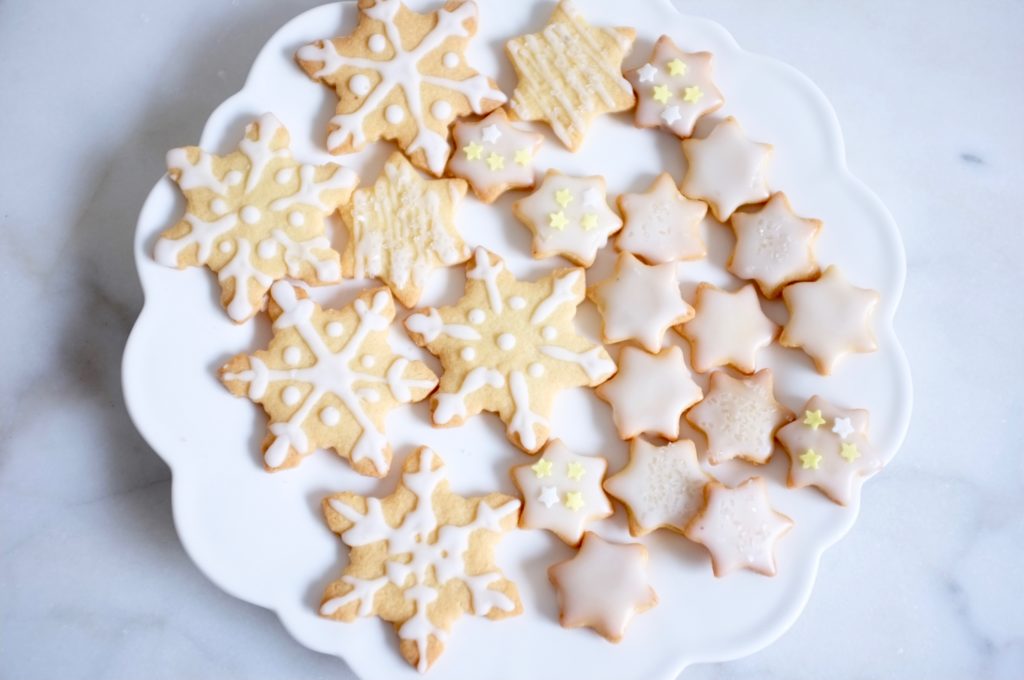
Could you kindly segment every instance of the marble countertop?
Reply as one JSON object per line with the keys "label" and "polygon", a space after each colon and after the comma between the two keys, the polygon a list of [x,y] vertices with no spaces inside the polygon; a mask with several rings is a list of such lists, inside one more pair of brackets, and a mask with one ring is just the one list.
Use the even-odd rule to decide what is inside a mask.
{"label": "marble countertop", "polygon": [[[193,567],[176,538],[171,516],[169,471],[137,435],[121,403],[119,363],[125,339],[142,301],[130,252],[140,202],[163,171],[164,150],[196,140],[208,113],[241,85],[255,52],[277,27],[318,0],[139,0],[0,4],[0,286],[4,292],[0,366],[0,676],[16,678],[351,678],[342,662],[304,649],[287,635],[271,613],[223,594]],[[1020,426],[1024,412],[1024,307],[1019,253],[1024,249],[1024,232],[1011,199],[1024,183],[1022,4],[1013,0],[920,3],[708,0],[676,0],[683,11],[716,18],[748,49],[788,61],[816,81],[836,107],[845,132],[851,169],[882,197],[902,227],[910,271],[897,325],[914,371],[917,408],[905,448],[885,473],[865,487],[862,516],[847,538],[826,553],[810,605],[792,630],[772,646],[742,661],[691,668],[685,678],[1024,678],[1024,464]]]}

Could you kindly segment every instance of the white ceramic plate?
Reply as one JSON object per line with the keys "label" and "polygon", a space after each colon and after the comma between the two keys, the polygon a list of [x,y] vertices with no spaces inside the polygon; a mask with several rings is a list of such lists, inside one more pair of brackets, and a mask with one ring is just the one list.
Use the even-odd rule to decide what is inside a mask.
{"label": "white ceramic plate", "polygon": [[[156,235],[179,218],[183,200],[166,176],[152,189],[139,218],[134,251],[146,301],[124,353],[123,380],[128,409],[141,433],[172,468],[175,523],[185,548],[202,571],[232,595],[275,611],[291,634],[307,647],[343,658],[360,677],[414,677],[417,673],[399,657],[393,628],[373,618],[345,625],[316,615],[324,585],[339,575],[348,551],[323,523],[318,506],[324,494],[342,489],[384,495],[395,486],[395,473],[383,481],[359,477],[331,452],[316,452],[294,470],[268,475],[259,464],[265,420],[257,406],[231,396],[216,380],[216,368],[231,355],[264,347],[270,333],[265,319],[235,327],[219,307],[215,277],[202,268],[179,272],[159,266],[150,258]],[[795,528],[778,543],[778,575],[772,579],[746,572],[715,580],[703,549],[674,534],[659,531],[645,539],[660,605],[636,618],[622,643],[614,646],[587,629],[562,630],[546,567],[572,554],[556,537],[540,531],[514,531],[503,539],[497,556],[506,574],[518,583],[526,611],[522,616],[499,623],[466,616],[457,623],[442,657],[430,672],[433,678],[502,678],[671,679],[690,663],[738,658],[768,644],[792,624],[809,597],[822,551],[846,534],[859,508],[835,506],[813,489],[787,490],[783,455],[759,471],[769,478],[772,504],[795,520]],[[904,282],[905,258],[897,227],[879,200],[846,170],[841,132],[831,107],[814,85],[787,65],[742,51],[725,30],[708,20],[682,16],[665,0],[628,4],[611,0],[581,0],[580,7],[593,24],[635,26],[639,37],[626,67],[642,64],[659,34],[668,33],[685,49],[714,52],[717,80],[728,101],[719,116],[736,115],[752,138],[776,145],[770,186],[786,191],[798,213],[821,218],[826,225],[817,247],[821,262],[840,264],[854,284],[879,290],[883,299],[877,314],[878,353],[849,357],[832,378],[818,376],[802,353],[773,346],[762,358],[775,371],[780,398],[794,410],[815,392],[847,406],[870,408],[872,438],[888,460],[896,453],[908,425],[911,403],[909,371],[891,324]],[[291,130],[295,157],[311,162],[334,161],[324,152],[325,124],[333,110],[335,95],[302,74],[291,59],[296,48],[315,39],[348,33],[356,23],[355,6],[338,3],[309,10],[282,27],[259,53],[245,87],[211,114],[199,144],[221,154],[234,149],[248,120],[272,110]],[[387,426],[396,454],[395,471],[415,444],[429,444],[447,460],[453,490],[465,494],[512,490],[507,468],[530,459],[507,442],[498,418],[484,413],[458,429],[431,429],[425,403],[393,411]],[[570,155],[549,136],[536,167],[606,176],[610,194],[642,190],[663,169],[680,179],[684,163],[677,140],[665,133],[635,129],[631,112],[597,119],[581,152]],[[498,251],[518,277],[535,277],[565,262],[530,260],[528,231],[511,216],[510,203],[521,194],[508,194],[491,207],[467,197],[457,220],[466,240]],[[507,38],[541,28],[554,3],[483,1],[479,33],[469,50],[470,62],[511,92],[516,81],[501,47]],[[579,453],[606,455],[614,472],[625,463],[627,446],[614,434],[607,406],[586,389],[563,392],[553,418],[554,433]],[[728,229],[709,220],[704,226],[711,246],[708,261],[680,266],[684,292],[690,300],[697,281],[732,282],[723,267],[733,240]],[[462,292],[463,268],[435,274],[422,304],[451,303]],[[340,160],[372,182],[391,146],[383,143]],[[314,298],[329,304],[346,304],[366,281],[314,290]],[[620,507],[614,517],[596,526],[606,538],[627,540],[624,513]],[[728,483],[745,479],[753,470],[738,465],[716,467],[715,474]],[[609,271],[612,255],[607,248],[587,278],[597,282]],[[597,315],[587,302],[577,320],[593,336]],[[785,321],[785,309],[775,302],[765,307],[777,321]],[[420,352],[396,331],[392,342],[415,354]],[[413,9],[434,8],[437,2],[412,2]],[[344,230],[335,225],[334,239],[340,250]]]}

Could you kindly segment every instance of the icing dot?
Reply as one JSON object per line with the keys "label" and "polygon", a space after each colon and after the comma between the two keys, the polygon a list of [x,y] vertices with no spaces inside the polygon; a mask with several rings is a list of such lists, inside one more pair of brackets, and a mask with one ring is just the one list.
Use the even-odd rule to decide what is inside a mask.
{"label": "icing dot", "polygon": [[213,213],[217,215],[222,215],[228,211],[228,207],[226,203],[223,199],[219,198],[214,198],[210,203],[210,208]]}
{"label": "icing dot", "polygon": [[394,125],[401,123],[404,118],[404,110],[398,105],[393,104],[386,107],[384,115],[387,122]]}
{"label": "icing dot", "polygon": [[355,74],[348,80],[348,87],[351,92],[357,96],[361,97],[366,95],[370,90],[371,84],[369,78],[363,74]]}
{"label": "icing dot", "polygon": [[303,225],[305,221],[304,215],[298,211],[293,211],[289,213],[288,220],[290,225],[294,227],[299,227]]}
{"label": "icing dot", "polygon": [[294,386],[287,386],[282,393],[282,400],[285,405],[291,406],[297,404],[301,397],[300,390]]}
{"label": "icing dot", "polygon": [[431,107],[431,112],[434,118],[445,121],[449,118],[452,112],[451,104],[444,100],[436,100]]}
{"label": "icing dot", "polygon": [[557,333],[553,327],[549,326],[544,326],[541,332],[543,338],[548,341],[552,340],[556,337]]}
{"label": "icing dot", "polygon": [[331,337],[338,337],[342,335],[343,331],[343,326],[340,322],[332,321],[327,324],[326,329],[326,333]]}
{"label": "icing dot", "polygon": [[530,364],[527,369],[530,376],[536,378],[543,376],[545,369],[543,365],[535,362]]}
{"label": "icing dot", "polygon": [[470,347],[464,347],[460,353],[461,358],[465,361],[473,361],[476,356],[476,352],[474,348]]}
{"label": "icing dot", "polygon": [[243,222],[247,224],[253,224],[259,221],[261,215],[259,209],[250,205],[245,205],[240,212],[240,217]]}
{"label": "icing dot", "polygon": [[340,411],[336,408],[332,406],[328,406],[321,410],[319,414],[319,418],[323,424],[329,427],[336,426],[340,421]]}
{"label": "icing dot", "polygon": [[279,242],[272,238],[268,238],[261,240],[257,246],[257,253],[260,258],[265,259],[271,259],[278,253]]}
{"label": "icing dot", "polygon": [[238,185],[242,180],[243,176],[241,172],[236,170],[232,170],[225,175],[224,182],[230,186]]}
{"label": "icing dot", "polygon": [[454,68],[458,66],[460,61],[458,55],[454,52],[449,51],[443,55],[442,60],[443,65],[447,68]]}
{"label": "icing dot", "polygon": [[362,356],[360,361],[362,366],[365,368],[370,368],[374,366],[376,362],[376,360],[374,356],[368,354]]}
{"label": "icing dot", "polygon": [[298,364],[301,358],[301,352],[298,347],[290,346],[283,351],[283,358],[286,364],[293,366]]}
{"label": "icing dot", "polygon": [[221,241],[218,247],[221,253],[229,253],[232,249],[231,241],[225,240]]}
{"label": "icing dot", "polygon": [[371,51],[375,53],[383,52],[387,47],[387,41],[383,35],[379,34],[373,34],[368,41],[368,46]]}
{"label": "icing dot", "polygon": [[284,168],[275,173],[275,181],[279,184],[285,184],[291,181],[295,174],[293,168]]}
{"label": "icing dot", "polygon": [[485,320],[486,316],[482,309],[473,308],[468,314],[468,318],[470,322],[476,325],[482,324]]}
{"label": "icing dot", "polygon": [[525,299],[519,296],[512,296],[508,301],[509,306],[514,310],[520,310],[524,308],[526,304]]}
{"label": "icing dot", "polygon": [[497,337],[497,344],[499,348],[505,351],[510,351],[516,346],[516,340],[515,336],[509,333],[503,333]]}

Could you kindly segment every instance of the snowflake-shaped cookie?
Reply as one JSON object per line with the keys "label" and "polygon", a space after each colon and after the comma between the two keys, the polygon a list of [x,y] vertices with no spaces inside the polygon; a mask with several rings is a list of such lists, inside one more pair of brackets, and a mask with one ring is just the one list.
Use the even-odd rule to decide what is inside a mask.
{"label": "snowflake-shaped cookie", "polygon": [[678,260],[694,260],[706,257],[706,246],[700,231],[700,225],[707,212],[707,206],[704,202],[688,199],[679,192],[672,177],[667,173],[663,173],[655,179],[648,191],[641,193],[619,195],[618,204],[624,218],[624,226],[616,241],[616,248],[636,255],[649,264],[663,264]]}
{"label": "snowflake-shaped cookie", "polygon": [[272,471],[293,467],[316,448],[331,448],[349,461],[358,473],[378,477],[388,473],[392,451],[383,431],[386,414],[398,404],[422,400],[436,388],[437,378],[425,364],[393,354],[387,341],[387,331],[396,311],[387,289],[379,288],[361,293],[353,303],[340,310],[324,310],[307,297],[304,291],[278,281],[272,288],[269,308],[274,334],[267,349],[250,355],[238,354],[220,369],[220,378],[235,396],[245,396],[262,405],[270,419],[269,432],[263,443],[265,469]]}
{"label": "snowflake-shaped cookie", "polygon": [[515,188],[531,188],[535,185],[534,159],[543,141],[543,135],[525,130],[511,124],[504,109],[499,108],[480,121],[457,120],[453,129],[456,149],[448,165],[449,172],[455,176],[467,180],[478,198],[486,203],[491,203],[507,190]]}
{"label": "snowflake-shaped cookie", "polygon": [[691,360],[694,370],[704,373],[718,366],[731,366],[744,373],[750,374],[756,370],[756,357],[758,352],[772,342],[778,332],[778,327],[763,312],[754,286],[749,284],[734,292],[726,291],[708,283],[702,283],[698,286],[694,303],[695,313],[693,319],[677,327],[677,331],[688,340],[691,347]]}
{"label": "snowflake-shaped cookie", "polygon": [[643,128],[662,127],[683,138],[690,136],[698,119],[719,109],[724,104],[724,99],[712,79],[712,56],[709,52],[688,53],[681,50],[668,36],[663,35],[658,39],[650,59],[642,67],[625,73],[637,93],[636,125]]}
{"label": "snowflake-shaped cookie", "polygon": [[529,196],[516,202],[513,207],[515,214],[533,233],[533,256],[539,259],[561,254],[575,264],[586,267],[593,265],[598,250],[606,244],[609,236],[622,229],[622,220],[606,203],[606,183],[602,176],[579,177],[567,175],[548,169],[540,187]]}
{"label": "snowflake-shaped cookie", "polygon": [[329,120],[327,146],[330,153],[343,154],[361,150],[367,143],[382,139],[395,140],[416,165],[440,177],[450,153],[449,126],[457,116],[487,113],[507,100],[494,82],[468,66],[463,54],[477,27],[478,7],[472,0],[448,2],[443,9],[427,14],[414,13],[398,0],[359,0],[359,23],[349,36],[317,41],[298,50],[295,59],[309,76],[336,90],[339,99],[335,116]]}
{"label": "snowflake-shaped cookie", "polygon": [[212,155],[195,146],[171,150],[167,155],[169,174],[184,194],[187,202],[184,218],[161,235],[155,246],[154,258],[163,265],[180,268],[204,264],[217,273],[221,286],[221,301],[233,321],[240,323],[250,318],[265,306],[267,292],[274,282],[288,276],[316,285],[340,281],[339,257],[325,236],[325,219],[348,199],[359,178],[351,170],[332,163],[317,166],[301,164],[290,157],[288,130],[271,114],[266,114],[248,125],[237,150],[225,156]]}
{"label": "snowflake-shaped cookie", "polygon": [[455,426],[483,410],[497,413],[506,425],[509,439],[529,453],[537,452],[547,440],[550,430],[548,421],[555,393],[569,387],[599,385],[615,372],[615,367],[604,348],[588,341],[575,332],[572,321],[585,289],[585,274],[580,268],[558,270],[537,282],[518,282],[497,255],[478,247],[468,268],[465,293],[455,306],[425,309],[407,318],[405,323],[413,340],[439,357],[444,369],[440,389],[432,399],[434,424]]}
{"label": "snowflake-shaped cookie", "polygon": [[402,480],[394,493],[384,498],[365,497],[349,492],[335,494],[322,501],[327,524],[350,547],[349,560],[341,578],[327,586],[319,612],[323,616],[347,622],[359,617],[377,616],[396,626],[402,656],[420,671],[426,671],[441,654],[452,624],[463,612],[496,620],[516,615],[523,611],[515,584],[504,577],[494,563],[493,551],[500,534],[515,527],[520,502],[502,493],[465,499],[449,490],[440,456],[423,446],[407,458],[402,469]]}
{"label": "snowflake-shaped cookie", "polygon": [[506,51],[519,78],[509,106],[519,119],[530,121],[540,120],[548,122],[558,139],[573,152],[579,149],[593,118],[603,113],[627,110],[636,103],[632,87],[621,73],[621,61],[632,47],[636,33],[633,28],[600,28],[589,25],[572,0],[560,0],[547,25],[538,33],[521,36],[506,42]]}
{"label": "snowflake-shaped cookie", "polygon": [[377,277],[389,286],[397,299],[408,308],[417,303],[433,269],[465,262],[471,253],[455,227],[455,214],[459,203],[466,193],[467,183],[460,179],[425,180],[400,152],[393,152],[373,186],[356,190],[348,207],[341,212],[350,237],[342,258],[343,273],[348,277]]}
{"label": "snowflake-shaped cookie", "polygon": [[691,138],[682,140],[682,148],[687,161],[687,170],[680,187],[682,192],[688,197],[705,201],[716,219],[725,223],[738,207],[743,205],[763,202],[770,197],[767,181],[767,171],[772,152],[772,145],[750,140],[734,117],[730,117],[716,125],[708,136],[702,139]]}

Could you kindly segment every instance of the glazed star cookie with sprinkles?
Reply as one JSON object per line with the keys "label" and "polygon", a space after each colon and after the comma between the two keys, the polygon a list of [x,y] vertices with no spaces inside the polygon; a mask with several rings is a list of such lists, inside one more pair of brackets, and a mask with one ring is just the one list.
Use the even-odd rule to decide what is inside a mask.
{"label": "glazed star cookie with sprinkles", "polygon": [[647,566],[648,554],[644,546],[637,543],[626,544],[609,542],[592,532],[586,532],[579,552],[571,559],[551,566],[548,572],[550,580],[557,590],[560,607],[560,624],[566,628],[589,627],[610,641],[617,643],[623,638],[625,631],[635,614],[641,613],[655,606],[658,601],[657,595],[650,583]]}
{"label": "glazed star cookie with sprinkles", "polygon": [[714,575],[719,578],[741,568],[772,577],[776,572],[775,544],[793,525],[792,519],[772,509],[764,478],[753,477],[732,488],[715,481],[706,484],[704,491],[705,506],[686,527],[684,535],[691,540],[704,546],[711,556]]}
{"label": "glazed star cookie with sprinkles", "polygon": [[613,510],[601,484],[607,468],[607,460],[598,456],[582,456],[571,451],[560,441],[552,440],[545,448],[541,457],[533,463],[514,467],[510,473],[523,498],[524,506],[519,526],[525,529],[547,529],[573,547],[580,544],[586,525],[612,515]]}
{"label": "glazed star cookie with sprinkles", "polygon": [[769,144],[756,142],[749,139],[735,118],[730,117],[716,125],[708,136],[702,139],[691,138],[682,140],[682,148],[687,161],[687,169],[680,188],[683,194],[691,198],[706,201],[714,217],[721,222],[726,222],[738,207],[744,205],[764,202],[770,195],[766,178],[773,147]]}
{"label": "glazed star cookie with sprinkles", "polygon": [[374,615],[394,625],[399,638],[401,655],[422,673],[431,667],[442,653],[453,623],[464,613],[496,620],[521,614],[522,607],[515,584],[503,576],[492,555],[501,534],[515,527],[520,502],[500,492],[467,499],[452,492],[445,477],[443,461],[433,450],[423,446],[407,458],[402,469],[402,479],[394,493],[383,498],[367,497],[348,492],[334,494],[324,499],[322,507],[329,528],[350,547],[349,560],[341,578],[327,585],[320,608],[321,616],[345,622]]}
{"label": "glazed star cookie with sprinkles", "polygon": [[395,311],[391,296],[385,288],[363,291],[353,303],[339,310],[325,310],[308,298],[303,290],[279,281],[271,289],[269,311],[274,332],[267,349],[235,356],[220,369],[220,379],[233,395],[246,397],[261,405],[271,420],[262,447],[265,470],[275,471],[296,466],[317,448],[332,448],[361,474],[380,477],[388,472],[392,451],[383,431],[386,414],[399,404],[423,400],[437,386],[437,378],[425,364],[396,355],[390,348],[386,336]]}
{"label": "glazed star cookie with sprinkles", "polygon": [[519,120],[547,122],[560,141],[571,151],[578,151],[593,119],[603,113],[611,113],[630,109],[636,103],[632,87],[621,73],[621,62],[631,49],[636,33],[633,28],[607,28],[590,26],[572,0],[560,0],[547,25],[538,33],[520,36],[506,42],[506,52],[520,80],[508,105]]}
{"label": "glazed star cookie with sprinkles", "polygon": [[778,327],[762,311],[755,288],[749,284],[734,292],[726,291],[708,283],[702,283],[698,286],[694,303],[695,313],[693,319],[676,327],[677,331],[689,342],[691,349],[691,360],[694,370],[702,374],[718,366],[731,366],[744,373],[749,374],[755,372],[757,352],[772,342],[778,332]]}
{"label": "glazed star cookie with sprinkles", "polygon": [[637,93],[636,124],[642,128],[661,127],[682,138],[690,137],[698,119],[719,109],[724,103],[724,99],[712,79],[712,56],[709,52],[688,53],[681,50],[668,36],[662,35],[656,43],[651,58],[642,67],[625,73]]}
{"label": "glazed star cookie with sprinkles", "polygon": [[616,240],[616,248],[620,251],[630,252],[649,264],[663,264],[679,260],[696,260],[705,258],[707,250],[699,227],[707,212],[707,205],[701,201],[688,199],[679,192],[672,177],[667,173],[661,173],[646,192],[621,194],[618,198],[618,206],[624,218],[624,225]]}
{"label": "glazed star cookie with sprinkles", "polygon": [[884,461],[868,439],[868,425],[869,415],[866,410],[838,408],[820,396],[813,396],[804,407],[802,417],[779,430],[778,439],[790,458],[788,485],[796,488],[815,486],[836,504],[847,505],[857,498],[864,481],[881,470]]}
{"label": "glazed star cookie with sprinkles", "polygon": [[611,405],[614,422],[622,439],[630,439],[646,432],[659,435],[670,440],[678,439],[680,419],[685,411],[703,397],[702,390],[692,379],[681,350],[674,346],[668,347],[655,355],[631,346],[625,346],[619,358],[619,370],[615,377],[597,388],[596,395]]}
{"label": "glazed star cookie with sprinkles", "polygon": [[534,235],[532,247],[534,258],[540,259],[560,254],[575,264],[586,267],[593,265],[598,250],[606,244],[609,237],[622,229],[622,220],[606,203],[606,183],[602,176],[579,177],[566,175],[553,170],[548,170],[539,188],[529,196],[518,201],[512,207],[518,219],[526,225]]}
{"label": "glazed star cookie with sprinkles", "polygon": [[812,358],[818,372],[823,375],[830,375],[840,359],[850,353],[868,353],[878,350],[873,328],[873,316],[880,297],[876,291],[852,286],[837,267],[831,265],[817,281],[792,284],[783,289],[783,298],[791,316],[783,329],[779,341],[782,346],[801,349]]}
{"label": "glazed star cookie with sprinkles", "polygon": [[766,463],[773,453],[775,434],[780,427],[793,420],[794,414],[775,400],[773,389],[773,376],[770,369],[763,369],[751,376],[738,379],[721,370],[711,373],[707,395],[685,415],[687,420],[707,437],[706,460],[713,465],[736,459],[758,465]]}
{"label": "glazed star cookie with sprinkles", "polygon": [[430,273],[437,267],[446,267],[465,262],[471,254],[455,227],[455,212],[467,189],[466,181],[459,179],[425,180],[400,152],[394,152],[387,161],[380,175],[372,186],[356,190],[342,216],[349,233],[349,239],[342,258],[344,276],[359,278],[376,277],[389,286],[397,299],[408,308],[415,305],[419,300]]}
{"label": "glazed star cookie with sprinkles", "polygon": [[153,258],[162,265],[179,268],[204,264],[217,273],[221,288],[221,303],[236,324],[248,320],[266,305],[267,292],[274,282],[289,276],[315,286],[340,281],[339,256],[325,236],[325,218],[348,200],[359,179],[351,170],[332,163],[316,166],[297,162],[291,157],[289,132],[274,115],[266,114],[248,125],[237,150],[225,156],[213,155],[197,147],[176,148],[167,153],[168,174],[185,196],[186,206],[184,218],[159,236]]}
{"label": "glazed star cookie with sprinkles", "polygon": [[379,139],[394,140],[416,165],[440,177],[450,154],[449,127],[455,118],[469,113],[484,114],[503,104],[507,99],[494,82],[469,66],[463,54],[477,29],[478,7],[472,0],[453,0],[436,12],[421,15],[410,10],[398,0],[359,0],[359,23],[349,36],[317,41],[298,49],[295,61],[312,78],[336,90],[338,98],[336,113],[328,123],[327,149],[334,154],[352,153]]}
{"label": "glazed star cookie with sprinkles", "polygon": [[504,109],[499,108],[480,121],[473,122],[464,120],[457,121],[453,129],[456,149],[447,167],[450,174],[468,181],[476,196],[485,203],[491,203],[508,189],[531,188],[535,185],[534,168],[534,159],[543,141],[543,135],[518,128],[510,123]]}
{"label": "glazed star cookie with sprinkles", "polygon": [[483,410],[497,413],[506,426],[509,439],[529,454],[537,451],[546,443],[550,430],[549,420],[555,395],[562,389],[580,386],[595,386],[607,380],[617,369],[605,350],[577,334],[572,324],[576,309],[584,297],[585,276],[582,268],[561,269],[535,282],[518,281],[497,255],[478,247],[467,270],[465,294],[454,306],[424,309],[408,317],[405,324],[414,342],[438,356],[444,369],[439,390],[432,398],[433,424],[440,426],[456,426]]}

